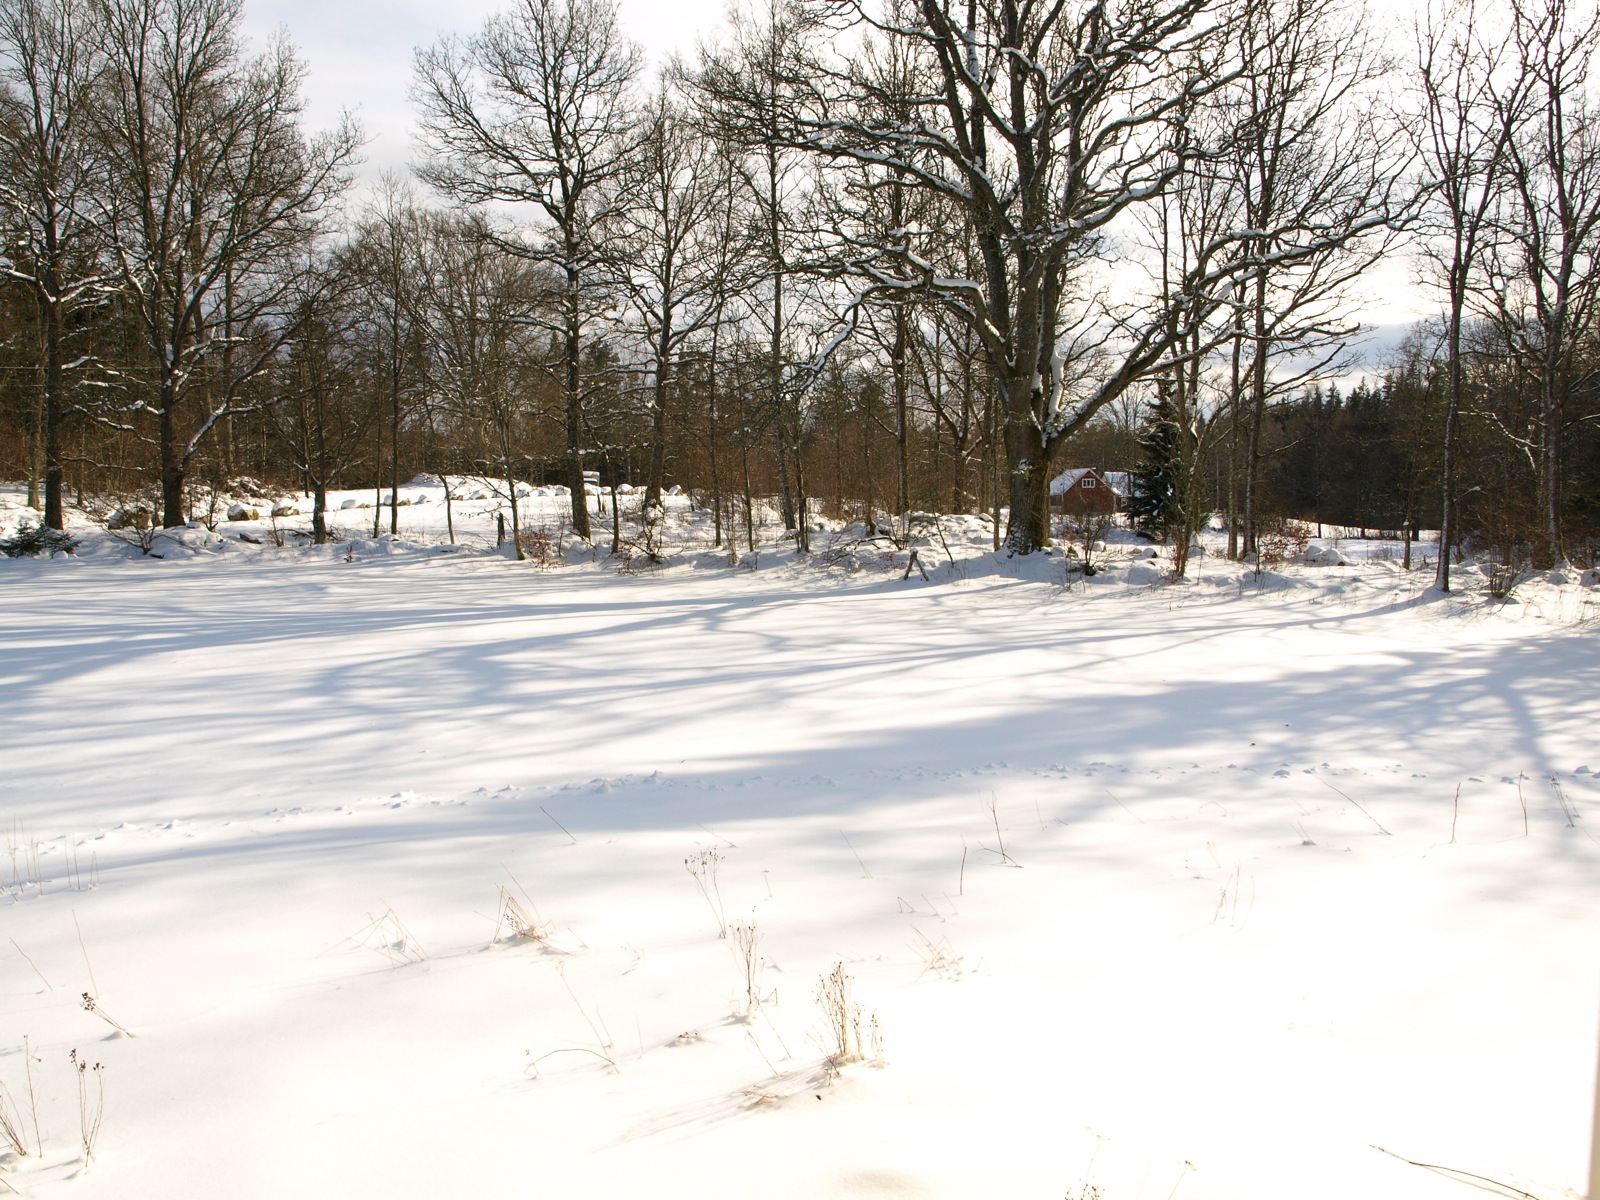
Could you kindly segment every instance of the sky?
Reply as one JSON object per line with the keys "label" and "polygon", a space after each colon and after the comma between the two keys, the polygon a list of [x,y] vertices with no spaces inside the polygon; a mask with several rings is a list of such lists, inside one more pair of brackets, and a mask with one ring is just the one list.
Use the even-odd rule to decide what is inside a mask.
{"label": "sky", "polygon": [[[442,36],[474,33],[488,16],[507,7],[506,0],[260,0],[247,0],[245,25],[250,35],[262,39],[283,28],[310,67],[305,90],[312,129],[334,125],[344,109],[355,114],[367,136],[361,175],[370,181],[386,170],[403,173],[415,154],[411,137],[413,110],[408,98],[414,48],[433,44]],[[692,55],[698,41],[714,41],[728,10],[728,0],[619,0],[624,32],[642,44],[652,68],[663,65],[673,53]],[[1367,275],[1362,321],[1375,327],[1367,351],[1368,362],[1376,367],[1428,305],[1414,283],[1415,265],[1408,256],[1395,256]]]}
{"label": "sky", "polygon": [[[488,16],[507,7],[504,0],[264,0],[247,0],[245,24],[252,37],[262,38],[284,28],[310,68],[305,90],[312,128],[334,125],[342,109],[354,112],[368,136],[363,174],[371,177],[387,169],[403,169],[413,153],[410,137],[413,110],[407,98],[414,48],[434,44],[442,35],[474,33]],[[645,47],[648,59],[657,66],[674,52],[692,53],[698,38],[709,38],[720,25],[726,9],[725,0],[621,0],[623,30]]]}

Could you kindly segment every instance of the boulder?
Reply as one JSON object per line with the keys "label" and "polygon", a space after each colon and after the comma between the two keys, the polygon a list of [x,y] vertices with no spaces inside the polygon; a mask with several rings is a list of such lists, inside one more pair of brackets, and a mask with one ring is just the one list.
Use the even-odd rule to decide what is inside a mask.
{"label": "boulder", "polygon": [[151,528],[152,514],[150,508],[139,506],[125,508],[121,507],[113,510],[107,518],[107,529],[113,531],[128,529],[145,530]]}
{"label": "boulder", "polygon": [[1126,583],[1131,586],[1151,586],[1162,583],[1164,579],[1163,573],[1156,567],[1147,563],[1134,563],[1128,567],[1126,574]]}
{"label": "boulder", "polygon": [[1307,546],[1301,557],[1304,564],[1310,566],[1340,566],[1349,565],[1350,560],[1336,547],[1319,543],[1313,543]]}
{"label": "boulder", "polygon": [[260,519],[260,510],[238,502],[229,505],[226,515],[228,521],[255,521]]}

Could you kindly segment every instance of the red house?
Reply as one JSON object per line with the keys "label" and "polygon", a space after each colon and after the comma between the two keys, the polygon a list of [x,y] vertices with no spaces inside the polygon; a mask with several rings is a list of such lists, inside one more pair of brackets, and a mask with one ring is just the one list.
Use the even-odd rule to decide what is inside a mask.
{"label": "red house", "polygon": [[1093,468],[1076,468],[1065,471],[1052,480],[1049,486],[1052,511],[1059,515],[1096,513],[1113,514],[1121,511],[1127,494],[1128,477],[1126,472],[1101,472]]}

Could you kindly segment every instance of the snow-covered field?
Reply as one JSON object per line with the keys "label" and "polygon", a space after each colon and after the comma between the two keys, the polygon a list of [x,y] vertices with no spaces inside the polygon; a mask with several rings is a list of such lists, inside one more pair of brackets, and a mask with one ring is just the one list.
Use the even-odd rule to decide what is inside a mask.
{"label": "snow-covered field", "polygon": [[[901,581],[904,557],[855,554],[856,571],[802,565],[768,545],[751,571],[696,552],[641,576],[582,560],[546,572],[493,553],[489,505],[464,514],[463,550],[442,553],[443,505],[404,508],[400,540],[355,536],[317,548],[273,547],[266,521],[184,531],[157,560],[93,532],[71,559],[0,561],[0,826],[0,1084],[27,1157],[7,1155],[0,1185],[36,1197],[959,1197],[1244,1200],[1471,1197],[1471,1172],[1541,1197],[1580,1196],[1586,1168],[1600,998],[1596,589],[1535,579],[1508,605],[1488,601],[1479,575],[1446,599],[1366,546],[1353,565],[1253,573],[1207,558],[1196,583],[1174,587],[1114,545],[1105,574],[1065,587],[1059,557],[1011,565],[988,555],[976,520],[946,530],[959,563]],[[839,963],[859,1008],[863,1060],[839,1065],[818,988]],[[85,1171],[74,1049],[104,1089],[103,1120]],[[502,897],[517,901],[538,937],[510,937]],[[749,983],[736,934],[755,930]]]}

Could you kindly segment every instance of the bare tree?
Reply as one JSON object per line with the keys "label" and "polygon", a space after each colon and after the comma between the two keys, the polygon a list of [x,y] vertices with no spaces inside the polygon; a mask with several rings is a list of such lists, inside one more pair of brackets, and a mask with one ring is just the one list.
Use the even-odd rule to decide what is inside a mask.
{"label": "bare tree", "polygon": [[1471,291],[1479,273],[1505,180],[1513,139],[1524,116],[1528,86],[1525,73],[1510,58],[1508,43],[1496,30],[1486,29],[1472,0],[1444,16],[1431,8],[1417,31],[1417,109],[1412,134],[1429,192],[1422,248],[1445,295],[1445,343],[1448,389],[1442,436],[1441,529],[1435,587],[1450,591],[1450,558],[1457,535],[1456,487],[1458,426],[1466,390],[1463,362],[1462,329]]}
{"label": "bare tree", "polygon": [[540,224],[535,242],[507,233],[497,238],[503,248],[554,268],[563,283],[553,333],[560,346],[566,432],[567,475],[574,532],[587,540],[591,535],[583,472],[584,361],[589,330],[606,295],[608,243],[626,199],[619,189],[639,139],[630,90],[641,68],[641,51],[620,32],[614,0],[520,0],[511,10],[488,20],[479,34],[465,41],[447,40],[417,54],[413,96],[421,111],[422,141],[429,155],[421,176],[446,195],[468,205],[513,204],[531,206]]}
{"label": "bare tree", "polygon": [[717,143],[697,130],[676,98],[663,86],[649,102],[635,175],[629,186],[633,204],[623,213],[618,270],[648,356],[651,376],[651,457],[644,501],[646,521],[661,502],[667,441],[669,400],[675,367],[686,346],[721,319],[737,258],[729,253],[726,224],[718,219],[726,210],[732,183],[732,164]]}
{"label": "bare tree", "polygon": [[76,316],[101,298],[105,275],[92,196],[96,180],[89,110],[105,64],[100,34],[88,0],[0,0],[0,207],[15,234],[0,256],[0,272],[25,285],[38,314],[42,401],[44,525],[57,530],[63,527],[63,429],[67,414],[67,345]]}
{"label": "bare tree", "polygon": [[946,304],[966,321],[983,343],[1004,410],[1011,518],[1006,541],[1015,554],[1048,545],[1050,459],[1058,444],[1133,381],[1164,362],[1169,345],[1161,323],[1134,332],[1124,360],[1103,372],[1099,387],[1073,398],[1064,365],[1106,339],[1104,323],[1092,318],[1076,330],[1062,330],[1063,303],[1096,238],[1124,211],[1166,187],[1181,167],[1172,150],[1183,109],[1208,83],[1181,54],[1212,35],[1196,24],[1206,0],[1184,0],[1128,7],[1013,4],[1000,0],[919,0],[890,6],[882,16],[855,2],[836,6],[848,22],[866,25],[878,38],[906,42],[931,76],[931,84],[909,96],[886,89],[880,73],[865,64],[812,61],[792,70],[796,86],[808,87],[807,102],[788,113],[790,138],[830,159],[875,164],[947,199],[969,222],[983,265],[979,279],[947,278],[936,272],[930,247],[941,231],[904,228],[873,257],[856,257],[869,293],[923,294]]}
{"label": "bare tree", "polygon": [[[1160,479],[1160,494],[1143,496],[1142,526],[1173,541],[1173,578],[1185,577],[1191,549],[1210,512],[1204,469],[1239,405],[1214,403],[1210,352],[1228,332],[1238,333],[1238,323],[1225,308],[1220,310],[1203,295],[1184,293],[1182,282],[1209,270],[1208,257],[1230,247],[1229,231],[1242,225],[1243,199],[1222,162],[1199,161],[1183,173],[1147,216],[1159,250],[1160,284],[1175,354],[1171,365],[1154,380],[1156,394],[1145,429],[1141,487]],[[1236,296],[1243,283],[1236,279],[1229,292]],[[1233,379],[1238,380],[1236,341]],[[1218,329],[1219,316],[1232,328]]]}
{"label": "bare tree", "polygon": [[1531,430],[1503,430],[1529,458],[1537,484],[1545,559],[1556,569],[1567,565],[1561,527],[1562,447],[1570,400],[1598,370],[1589,348],[1600,312],[1600,280],[1593,267],[1600,254],[1600,113],[1593,77],[1600,40],[1600,12],[1574,13],[1566,0],[1539,0],[1513,4],[1512,37],[1518,72],[1527,78],[1528,116],[1507,143],[1506,188],[1496,237],[1485,256],[1487,292],[1495,319],[1510,354],[1537,394],[1537,421]]}
{"label": "bare tree", "polygon": [[[164,525],[184,523],[184,481],[192,457],[216,424],[237,410],[240,385],[264,371],[282,343],[295,286],[293,265],[344,189],[360,136],[348,120],[331,132],[307,140],[300,127],[303,64],[282,39],[258,56],[246,57],[240,34],[241,0],[99,0],[109,58],[104,102],[96,108],[97,142],[107,167],[106,217],[117,271],[156,369],[152,397],[137,402],[157,415]],[[212,390],[208,356],[229,357],[220,397]],[[201,412],[188,412],[203,390],[207,393]],[[246,329],[253,343],[236,357]]]}
{"label": "bare tree", "polygon": [[320,546],[328,541],[327,492],[364,457],[370,429],[382,411],[383,393],[366,370],[358,292],[365,283],[364,274],[342,255],[305,270],[291,310],[293,334],[271,372],[275,400],[264,409],[269,422],[313,498],[313,541]]}
{"label": "bare tree", "polygon": [[[365,317],[368,349],[379,357],[390,443],[388,464],[390,534],[399,534],[400,436],[405,412],[418,382],[415,364],[417,357],[415,251],[423,219],[414,196],[399,178],[386,174],[365,206],[349,256],[349,266],[363,277],[364,286],[349,295]],[[376,537],[383,504],[378,503],[373,517]],[[374,477],[381,480],[383,473],[380,466]]]}
{"label": "bare tree", "polygon": [[427,352],[429,390],[450,416],[487,438],[485,462],[503,483],[517,559],[523,560],[517,471],[525,423],[530,412],[529,366],[538,358],[530,312],[555,300],[558,289],[539,286],[540,267],[499,247],[482,217],[439,213],[423,223],[418,240],[417,317]]}
{"label": "bare tree", "polygon": [[[1218,167],[1226,176],[1227,200],[1237,202],[1231,218],[1252,235],[1246,241],[1246,271],[1232,300],[1232,345],[1234,427],[1243,437],[1243,551],[1254,552],[1264,417],[1274,398],[1294,393],[1349,368],[1344,349],[1359,330],[1349,286],[1387,250],[1406,207],[1398,185],[1405,175],[1399,124],[1386,119],[1377,86],[1390,67],[1380,45],[1360,31],[1368,25],[1357,7],[1339,0],[1244,0],[1232,29],[1241,75],[1218,99],[1229,127]],[[1278,251],[1316,241],[1319,231],[1354,227],[1390,237],[1327,238],[1286,260]],[[1207,242],[1225,230],[1211,228],[1203,235]]]}
{"label": "bare tree", "polygon": [[781,514],[801,553],[809,552],[809,528],[802,448],[804,437],[803,389],[793,377],[801,306],[795,294],[806,265],[798,229],[809,191],[803,151],[790,132],[795,112],[805,107],[808,84],[795,75],[819,29],[817,14],[801,0],[762,0],[755,8],[734,10],[729,45],[702,51],[699,68],[690,79],[701,101],[702,119],[720,136],[743,152],[740,161],[741,193],[751,212],[750,251],[763,293],[750,307],[750,316],[763,327],[767,346],[765,421],[775,435]]}

